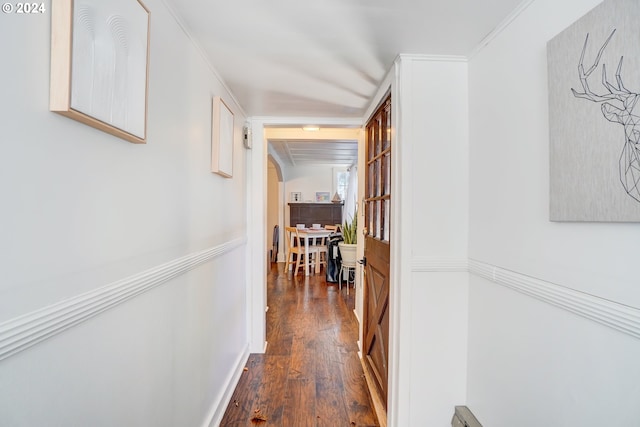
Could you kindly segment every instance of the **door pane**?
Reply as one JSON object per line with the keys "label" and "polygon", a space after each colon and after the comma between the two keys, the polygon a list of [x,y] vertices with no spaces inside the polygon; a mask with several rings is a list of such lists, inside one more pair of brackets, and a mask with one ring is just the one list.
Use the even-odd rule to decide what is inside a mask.
{"label": "door pane", "polygon": [[372,236],[374,236],[374,217],[375,219],[374,210],[374,205],[371,201],[368,204],[368,216],[369,220],[368,229],[368,234]]}
{"label": "door pane", "polygon": [[390,241],[390,200],[386,199],[385,201],[384,199],[384,227],[382,239],[387,242]]}

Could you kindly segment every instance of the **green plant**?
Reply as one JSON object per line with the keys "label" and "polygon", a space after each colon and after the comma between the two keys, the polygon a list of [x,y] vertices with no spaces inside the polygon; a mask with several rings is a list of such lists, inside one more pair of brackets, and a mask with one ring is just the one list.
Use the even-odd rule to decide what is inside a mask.
{"label": "green plant", "polygon": [[346,244],[357,244],[357,214],[353,216],[351,223],[345,222],[342,227],[343,241]]}

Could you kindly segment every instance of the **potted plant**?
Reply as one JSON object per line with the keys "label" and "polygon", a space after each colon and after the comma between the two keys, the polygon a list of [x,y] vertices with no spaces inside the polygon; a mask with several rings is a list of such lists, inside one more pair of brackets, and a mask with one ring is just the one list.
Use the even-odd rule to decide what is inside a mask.
{"label": "potted plant", "polygon": [[339,249],[343,264],[355,266],[356,260],[357,238],[357,214],[355,214],[350,223],[346,222],[343,224],[342,229],[343,241],[338,244]]}

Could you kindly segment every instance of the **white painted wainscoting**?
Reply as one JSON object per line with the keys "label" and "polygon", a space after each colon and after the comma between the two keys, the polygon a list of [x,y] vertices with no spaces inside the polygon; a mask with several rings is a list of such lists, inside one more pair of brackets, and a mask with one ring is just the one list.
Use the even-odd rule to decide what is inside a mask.
{"label": "white painted wainscoting", "polygon": [[[606,382],[617,383],[610,360],[598,354],[587,354],[588,348],[573,345],[572,333],[576,334],[576,342],[585,339],[604,345],[603,336],[612,341],[625,340],[618,332],[625,334],[630,347],[640,336],[640,309],[575,290],[567,287],[476,260],[462,257],[415,257],[410,261],[413,275],[412,297],[411,406],[411,421],[427,420],[429,425],[445,425],[455,405],[468,404],[481,421],[497,425],[509,425],[500,412],[494,412],[482,396],[488,396],[485,383],[478,383],[480,374],[491,385],[491,378],[511,378],[515,375],[512,369],[535,372],[540,363],[553,369],[572,357],[589,360],[586,364],[602,363],[610,376]],[[534,375],[520,379],[527,384],[516,403],[526,406],[527,399],[534,399],[536,388],[545,389],[550,378]],[[509,351],[504,351],[504,346],[517,348],[530,339],[529,344],[548,356],[542,357],[533,350],[529,359],[519,354],[510,360]],[[552,425],[538,422],[558,422],[559,414],[549,415],[539,408],[532,407],[530,415],[535,418],[526,425]],[[495,311],[496,321],[516,324],[506,333],[478,315]],[[576,393],[573,373],[559,381],[557,393]],[[523,317],[532,323],[530,327],[547,340],[535,340],[521,318],[516,319],[511,311],[524,309]],[[580,375],[590,379],[585,389],[602,376],[595,370],[584,370]],[[586,405],[597,408],[588,402],[596,397],[588,395],[572,403],[577,409]],[[496,357],[503,361],[492,366],[481,357]],[[521,327],[522,336],[514,339],[511,329]],[[527,308],[508,308],[519,299]],[[581,318],[598,323],[590,327],[588,321],[580,330],[576,327],[584,322]],[[517,387],[508,380],[498,381],[504,387]],[[564,397],[550,396],[551,401],[563,401]],[[545,303],[562,310],[545,309]],[[597,412],[609,411],[603,405]],[[485,364],[478,367],[479,357]],[[494,287],[486,296],[487,287]],[[566,323],[559,323],[559,319],[567,319]]]}
{"label": "white painted wainscoting", "polygon": [[211,248],[190,254],[123,279],[98,289],[76,296],[5,322],[0,325],[0,360],[7,358],[40,342],[56,335],[69,328],[76,326],[85,321],[138,295],[148,291],[218,256],[246,243],[246,237],[240,237]]}
{"label": "white painted wainscoting", "polygon": [[[165,419],[153,425],[172,425],[187,416],[204,427],[219,425],[249,355],[248,341],[236,352],[237,343],[225,343],[231,346],[223,351],[224,342],[217,342],[224,334],[189,341],[200,333],[187,328],[194,322],[210,323],[200,327],[205,331],[218,327],[211,321],[221,316],[215,313],[185,312],[183,299],[195,294],[195,287],[213,290],[197,293],[204,299],[215,295],[214,288],[229,285],[228,281],[218,279],[211,268],[223,259],[231,260],[231,265],[244,258],[243,251],[247,241],[247,236],[238,236],[212,247],[186,255],[101,287],[0,323],[0,360],[5,370],[1,376],[10,383],[14,376],[14,391],[28,388],[26,384],[35,384],[42,389],[32,394],[33,400],[28,402],[21,392],[12,392],[9,386],[0,388],[0,396],[15,400],[11,405],[0,405],[0,419],[12,425],[32,425],[48,420],[52,422],[82,422],[100,416],[101,411],[108,411],[114,425],[124,421],[130,402],[115,408],[96,398],[105,377],[132,382],[127,393],[146,393],[145,399],[151,399],[152,390],[161,385],[160,395],[152,398],[165,402],[165,407],[153,409]],[[105,372],[85,371],[84,379],[74,378],[87,367],[70,364],[65,370],[70,389],[76,389],[78,382],[90,384],[92,391],[69,398],[64,392],[52,400],[49,388],[61,386],[50,378],[61,374],[65,359],[81,359],[101,347],[105,351],[115,351],[121,354],[98,354],[107,362],[89,361],[89,365],[97,364]],[[137,337],[139,349],[119,348],[116,343],[121,339],[117,331]],[[178,414],[177,405],[196,397],[203,399],[198,413],[198,405],[186,404],[192,412]],[[209,365],[223,357],[228,366],[222,373],[206,371]],[[179,307],[177,312],[169,312],[166,294],[181,295],[173,304]],[[182,369],[185,360],[204,362],[201,369]],[[173,350],[161,345],[175,340],[184,346],[176,350],[180,355],[170,354]],[[166,381],[176,370],[186,377],[170,386]],[[145,408],[138,406],[136,422],[147,423]],[[152,366],[164,365],[164,370],[147,379]],[[168,352],[157,356],[162,362],[149,355],[161,347]],[[202,309],[215,307],[203,299],[197,306]],[[85,407],[81,414],[73,412],[80,400]],[[211,346],[217,347],[223,356],[209,354]],[[145,318],[146,330],[138,324],[136,316]],[[20,375],[25,369],[34,371],[28,378]],[[45,408],[55,404],[56,399],[61,401],[55,410]],[[150,309],[149,301],[164,302]],[[120,371],[110,370],[109,363],[119,366]],[[29,411],[29,418],[21,418],[24,411]],[[135,374],[123,367],[123,363],[133,369]],[[194,285],[194,273],[200,286]],[[43,363],[42,354],[50,358]],[[171,327],[183,332],[170,331]],[[206,285],[207,280],[216,286]],[[207,391],[198,390],[201,385]]]}

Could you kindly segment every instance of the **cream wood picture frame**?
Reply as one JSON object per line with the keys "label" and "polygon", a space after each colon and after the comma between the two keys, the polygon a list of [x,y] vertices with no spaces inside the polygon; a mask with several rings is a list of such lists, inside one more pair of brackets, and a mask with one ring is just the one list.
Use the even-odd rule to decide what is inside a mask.
{"label": "cream wood picture frame", "polygon": [[228,178],[232,178],[233,160],[234,130],[234,117],[233,113],[226,103],[218,96],[213,97],[212,120],[212,139],[211,162],[211,171],[224,177]]}
{"label": "cream wood picture frame", "polygon": [[146,143],[150,12],[140,0],[52,0],[52,16],[50,102],[50,110],[88,125],[133,143]]}

